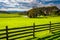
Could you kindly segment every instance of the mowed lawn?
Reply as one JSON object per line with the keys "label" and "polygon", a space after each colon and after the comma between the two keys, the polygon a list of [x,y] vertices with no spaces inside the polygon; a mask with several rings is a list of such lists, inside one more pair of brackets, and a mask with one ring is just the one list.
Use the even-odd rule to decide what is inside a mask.
{"label": "mowed lawn", "polygon": [[[14,28],[27,26],[32,26],[34,22],[36,25],[47,24],[49,24],[50,20],[53,24],[54,23],[60,22],[60,16],[53,17],[47,16],[49,17],[42,17],[42,16],[38,18],[29,18],[25,16],[20,16],[20,15],[16,17],[12,17],[4,15],[6,16],[4,17],[0,16],[0,29],[4,29],[6,25],[7,26],[9,27],[7,28]],[[52,34],[48,32],[50,31],[48,30],[41,32],[36,32],[36,37],[44,37]],[[22,39],[20,39],[20,40],[24,40]],[[16,15],[15,14],[15,16],[16,16]],[[43,34],[42,35],[42,33],[43,33]],[[19,40],[19,39],[18,39],[18,40]]]}

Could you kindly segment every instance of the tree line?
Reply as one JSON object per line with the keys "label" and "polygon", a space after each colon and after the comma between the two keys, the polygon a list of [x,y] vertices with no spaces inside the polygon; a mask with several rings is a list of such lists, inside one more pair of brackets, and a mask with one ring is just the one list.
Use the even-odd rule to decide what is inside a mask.
{"label": "tree line", "polygon": [[51,6],[47,7],[43,7],[33,8],[27,12],[27,16],[31,18],[36,18],[36,17],[41,15],[45,16],[54,15],[60,15],[60,10],[55,6]]}

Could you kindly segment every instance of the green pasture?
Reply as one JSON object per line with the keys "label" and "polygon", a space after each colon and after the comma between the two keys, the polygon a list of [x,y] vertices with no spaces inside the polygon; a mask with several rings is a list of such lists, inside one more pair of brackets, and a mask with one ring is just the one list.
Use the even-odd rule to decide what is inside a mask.
{"label": "green pasture", "polygon": [[[30,18],[23,16],[25,15],[12,14],[0,14],[0,29],[4,29],[6,25],[7,26],[9,27],[7,28],[14,28],[27,26],[32,26],[34,22],[36,25],[45,24],[49,24],[51,20],[52,23],[55,23],[60,22],[60,16],[53,17],[51,16],[41,16],[37,18]],[[47,36],[51,35],[51,33],[49,33],[49,30],[45,30],[47,31],[40,32],[36,32],[36,37],[40,38],[39,37],[41,38]],[[25,40],[21,38],[20,40]],[[17,37],[17,36],[16,35],[16,37]],[[4,40],[5,40],[5,39],[4,38]],[[19,40],[19,39],[18,38],[18,40]]]}

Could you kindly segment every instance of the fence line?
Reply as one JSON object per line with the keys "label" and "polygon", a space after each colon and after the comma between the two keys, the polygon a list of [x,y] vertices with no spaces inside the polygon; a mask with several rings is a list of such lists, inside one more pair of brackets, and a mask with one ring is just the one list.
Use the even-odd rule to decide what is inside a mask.
{"label": "fence line", "polygon": [[[6,29],[2,29],[2,30],[0,30],[0,32],[6,31],[6,33],[2,33],[0,34],[2,36],[2,35],[7,35],[3,37],[0,37],[0,39],[3,39],[6,38],[6,40],[9,40],[10,38],[11,40],[18,39],[18,38],[24,38],[24,37],[32,36],[33,38],[35,38],[35,32],[41,32],[41,31],[50,30],[51,33],[54,33],[55,30],[54,30],[54,25],[58,26],[58,27],[56,27],[57,28],[57,30],[60,30],[60,29],[58,29],[58,28],[60,28],[59,26],[60,26],[60,23],[51,23],[51,20],[49,24],[44,24],[44,25],[35,25],[35,23],[33,23],[33,26],[20,27],[20,28],[8,28],[8,26],[6,26]],[[29,34],[29,35],[21,36],[17,38],[12,38],[12,39],[10,37],[18,36],[19,35]],[[13,33],[17,33],[17,32],[23,32],[19,34],[13,34]],[[12,32],[9,32],[10,30],[16,30]],[[13,35],[11,35],[9,36],[9,34],[13,34]],[[29,31],[29,30],[31,30]],[[53,27],[53,28],[52,28]],[[26,32],[27,31],[27,32]],[[60,31],[59,31],[60,32]]]}

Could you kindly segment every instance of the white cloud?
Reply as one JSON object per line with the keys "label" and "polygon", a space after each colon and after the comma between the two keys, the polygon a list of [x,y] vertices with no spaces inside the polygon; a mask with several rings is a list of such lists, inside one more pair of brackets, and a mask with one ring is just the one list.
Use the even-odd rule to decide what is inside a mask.
{"label": "white cloud", "polygon": [[10,7],[8,6],[12,7],[16,5],[22,5],[17,2],[29,3],[33,1],[34,0],[0,0],[0,2],[1,2],[5,3],[2,5],[6,6]]}
{"label": "white cloud", "polygon": [[55,6],[57,6],[60,10],[60,4],[56,4]]}
{"label": "white cloud", "polygon": [[8,3],[10,1],[6,0],[0,0],[0,2]]}
{"label": "white cloud", "polygon": [[51,0],[40,0],[43,1],[53,1]]}
{"label": "white cloud", "polygon": [[37,6],[40,7],[52,6],[54,6],[54,4],[52,3],[47,4],[43,4],[41,1]]}
{"label": "white cloud", "polygon": [[0,0],[0,2],[4,2],[6,0]]}
{"label": "white cloud", "polygon": [[7,9],[3,8],[1,9],[0,10],[1,11],[27,11],[31,9],[32,8],[28,9],[23,9],[13,8],[9,8]]}
{"label": "white cloud", "polygon": [[60,1],[60,0],[40,0],[43,1]]}
{"label": "white cloud", "polygon": [[[10,10],[22,10],[23,11],[23,10],[29,10],[34,5],[39,7],[43,7],[43,6],[53,6],[54,4],[53,3],[49,3],[49,4],[43,4],[42,2],[46,2],[46,1],[52,1],[52,0],[41,0],[42,2],[38,3],[38,2],[36,2],[36,0],[0,0],[0,2],[3,2],[3,4],[2,5],[4,5],[4,7],[9,7],[8,10],[10,9]],[[7,10],[7,9],[5,9],[5,8],[1,9],[0,10]],[[24,4],[24,3],[28,3],[28,4]],[[23,3],[23,4],[20,4],[20,3]],[[31,6],[30,8],[28,6]],[[59,7],[59,5],[57,5]],[[53,0],[54,1],[54,0]],[[20,3],[19,2],[20,2]],[[36,5],[35,4],[36,4]],[[1,6],[1,5],[0,5]]]}
{"label": "white cloud", "polygon": [[32,0],[15,0],[18,2],[23,2],[30,3],[34,1]]}
{"label": "white cloud", "polygon": [[29,3],[33,1],[34,0],[0,0],[0,2],[6,2],[4,3],[10,2],[14,2],[12,3],[17,2],[24,2]]}

